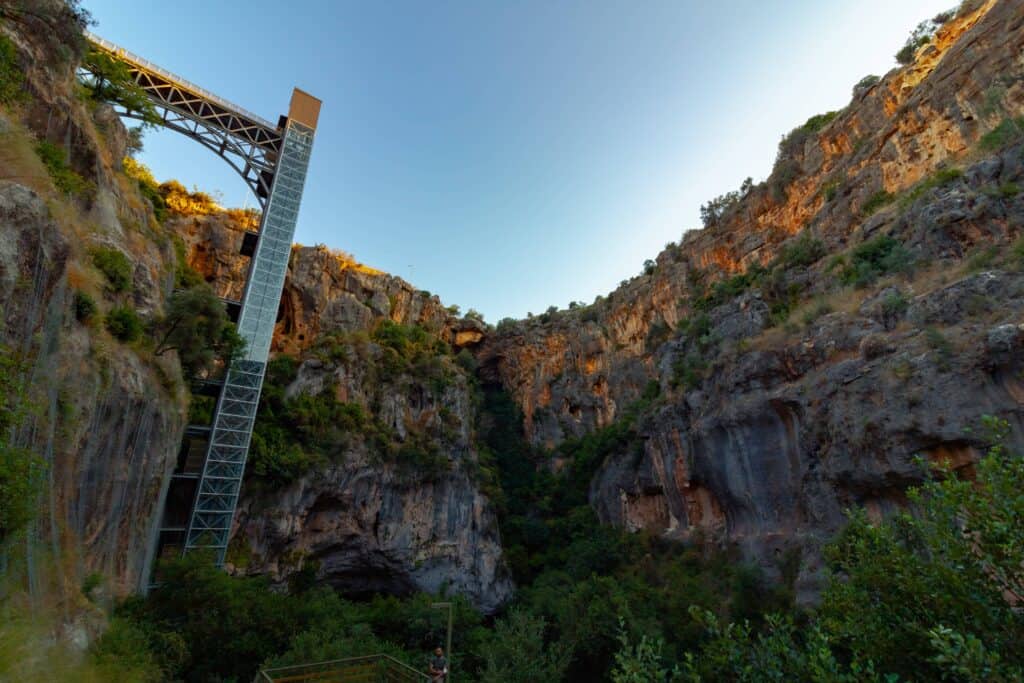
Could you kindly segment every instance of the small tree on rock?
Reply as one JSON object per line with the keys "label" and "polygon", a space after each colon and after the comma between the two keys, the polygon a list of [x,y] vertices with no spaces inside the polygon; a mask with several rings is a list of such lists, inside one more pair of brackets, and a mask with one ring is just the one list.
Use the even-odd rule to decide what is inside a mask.
{"label": "small tree on rock", "polygon": [[211,371],[217,361],[222,361],[226,364],[244,350],[245,342],[238,334],[235,326],[228,318],[224,304],[207,284],[203,283],[185,290],[176,291],[170,298],[165,315],[157,320],[155,327],[158,341],[154,353],[160,355],[172,350],[177,351],[185,374],[191,376]]}

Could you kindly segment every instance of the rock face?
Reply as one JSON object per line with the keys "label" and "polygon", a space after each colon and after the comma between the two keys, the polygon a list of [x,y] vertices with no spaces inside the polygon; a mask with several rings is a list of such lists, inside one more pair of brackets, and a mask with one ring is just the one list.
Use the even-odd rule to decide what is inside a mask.
{"label": "rock face", "polygon": [[437,372],[427,379],[406,371],[391,377],[382,372],[384,350],[377,344],[359,340],[333,347],[333,359],[307,358],[285,390],[288,396],[317,396],[326,391],[372,418],[373,424],[351,425],[330,449],[326,462],[284,487],[269,485],[255,476],[249,478],[240,508],[234,543],[245,549],[236,565],[239,571],[267,573],[279,581],[306,567],[314,568],[315,576],[348,594],[431,592],[449,591],[466,596],[483,611],[493,612],[511,596],[512,583],[503,564],[496,516],[488,499],[480,492],[477,451],[473,442],[474,404],[469,378],[450,359],[439,359]]}
{"label": "rock face", "polygon": [[[322,246],[308,247],[295,244],[279,311],[273,351],[299,353],[308,348],[323,334],[366,330],[384,318],[406,325],[421,325],[438,333],[460,348],[475,346],[483,339],[484,326],[472,319],[460,319],[443,306],[437,296],[415,288],[403,280],[359,263],[347,254]],[[189,263],[225,298],[238,300],[241,296],[249,260],[240,253],[247,226],[242,214],[227,212],[199,215],[185,211],[170,221],[169,227],[186,241]]]}
{"label": "rock face", "polygon": [[[127,133],[108,107],[92,111],[71,93],[71,63],[62,62],[49,34],[11,21],[0,28],[16,43],[30,97],[24,104],[23,119],[4,119],[0,135],[6,153],[0,163],[0,176],[20,180],[0,184],[0,344],[24,359],[24,374],[35,411],[15,439],[46,463],[38,517],[30,536],[51,554],[44,564],[55,576],[27,562],[27,585],[35,592],[42,584],[78,587],[86,575],[98,571],[113,583],[107,589],[121,595],[143,588],[148,578],[146,561],[159,520],[161,497],[179,447],[186,403],[177,363],[115,340],[104,328],[99,318],[117,304],[127,306],[146,316],[159,311],[173,281],[175,252],[153,221],[149,205],[118,171]],[[89,191],[75,198],[55,189],[32,149],[33,136],[63,145],[71,167],[89,183]],[[123,254],[132,266],[131,283],[126,292],[113,293],[93,263],[91,249],[108,248]],[[76,319],[76,294],[93,298],[98,308],[91,321]],[[21,545],[4,559],[4,567],[18,567]],[[69,597],[72,604],[79,592],[75,588]]]}
{"label": "rock face", "polygon": [[[1022,295],[1020,264],[1009,248],[1024,227],[1024,171],[1019,132],[977,147],[981,136],[1000,127],[1005,134],[1024,111],[1024,2],[985,2],[949,21],[911,64],[856,92],[852,103],[817,132],[797,129],[783,145],[773,176],[740,196],[711,227],[689,233],[657,257],[656,267],[591,305],[502,326],[477,351],[483,377],[506,387],[523,410],[525,433],[542,448],[608,426],[643,395],[659,394],[639,424],[644,449],[609,457],[591,483],[590,500],[603,521],[681,539],[699,537],[739,545],[771,571],[776,558],[790,547],[809,549],[799,587],[808,598],[817,577],[815,548],[842,524],[844,508],[860,504],[881,515],[904,502],[906,487],[920,481],[924,470],[913,461],[917,454],[967,467],[986,446],[976,429],[983,414],[1008,418],[1018,447],[1024,434],[1019,348]],[[858,280],[857,268],[869,269],[866,242],[914,264],[901,275]]]}
{"label": "rock face", "polygon": [[[441,375],[418,377],[409,369],[395,377],[382,374],[383,350],[366,336],[384,321],[424,328],[455,350],[475,347],[484,337],[484,324],[452,315],[435,296],[417,290],[404,281],[358,263],[348,255],[319,246],[293,248],[273,345],[274,352],[304,358],[298,376],[286,387],[288,396],[316,396],[328,390],[340,401],[361,406],[390,435],[388,448],[353,430],[331,448],[326,461],[298,479],[280,488],[252,476],[246,481],[236,523],[233,571],[266,574],[281,582],[305,568],[314,568],[316,578],[350,594],[429,592],[448,591],[464,595],[485,612],[493,612],[511,597],[513,585],[503,562],[496,516],[490,501],[481,491],[478,457],[473,434],[477,408],[466,372],[443,354],[433,360],[441,365]],[[223,212],[199,215],[180,210],[167,224],[185,239],[188,261],[226,298],[239,298],[248,261],[239,254],[245,232],[244,217]],[[444,461],[444,467],[410,465],[402,454],[411,449],[426,449]],[[382,461],[382,451],[398,451],[398,457]]]}

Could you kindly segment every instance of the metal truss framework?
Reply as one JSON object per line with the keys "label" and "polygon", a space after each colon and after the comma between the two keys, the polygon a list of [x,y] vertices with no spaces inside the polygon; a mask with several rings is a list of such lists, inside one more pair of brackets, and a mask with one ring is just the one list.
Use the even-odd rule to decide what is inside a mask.
{"label": "metal truss framework", "polygon": [[[239,173],[261,201],[263,213],[238,317],[238,331],[246,342],[245,356],[233,361],[220,388],[211,425],[190,425],[171,487],[182,482],[186,485],[167,497],[156,552],[163,556],[165,548],[209,552],[219,566],[224,562],[242,480],[311,153],[320,106],[318,99],[295,89],[288,114],[278,127],[93,34],[85,35],[92,45],[128,66],[132,77],[159,111],[162,125],[185,135],[217,153]],[[208,437],[201,466],[191,456],[191,439]],[[121,109],[121,115],[142,119],[140,113]]]}
{"label": "metal truss framework", "polygon": [[[183,134],[219,155],[239,174],[256,195],[265,210],[282,141],[282,132],[271,123],[93,34],[87,32],[86,36],[92,46],[126,65],[133,80],[146,94],[156,109],[162,126]],[[145,121],[139,112],[115,105],[121,115]],[[87,70],[83,70],[86,78],[91,77]]]}

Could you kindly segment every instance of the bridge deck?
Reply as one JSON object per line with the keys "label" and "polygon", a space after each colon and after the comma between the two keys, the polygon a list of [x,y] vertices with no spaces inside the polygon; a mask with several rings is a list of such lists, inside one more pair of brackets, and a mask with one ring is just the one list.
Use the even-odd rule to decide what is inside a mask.
{"label": "bridge deck", "polygon": [[267,128],[271,131],[276,132],[276,126],[265,119],[165,69],[119,46],[114,43],[86,30],[84,33],[88,41],[100,48],[117,56],[120,60],[142,69],[158,74],[170,82],[203,98],[219,105],[235,114]]}

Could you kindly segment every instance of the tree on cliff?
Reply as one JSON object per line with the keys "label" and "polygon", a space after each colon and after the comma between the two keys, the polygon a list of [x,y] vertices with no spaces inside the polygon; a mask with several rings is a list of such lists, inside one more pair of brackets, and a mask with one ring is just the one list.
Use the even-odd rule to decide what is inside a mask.
{"label": "tree on cliff", "polygon": [[103,51],[89,46],[81,63],[90,75],[83,80],[95,100],[121,105],[129,111],[141,117],[145,125],[155,126],[161,122],[154,106],[142,88],[136,84],[127,65]]}
{"label": "tree on cliff", "polygon": [[228,318],[224,303],[218,298],[209,285],[203,283],[192,287],[174,292],[169,300],[166,314],[155,321],[155,332],[158,339],[154,353],[160,355],[172,350],[177,350],[183,370],[188,377],[211,371],[219,360],[226,364],[244,350],[245,342],[238,334],[235,326]]}

